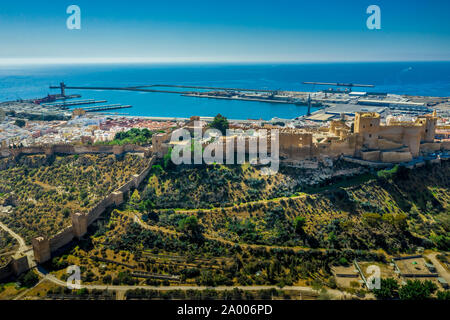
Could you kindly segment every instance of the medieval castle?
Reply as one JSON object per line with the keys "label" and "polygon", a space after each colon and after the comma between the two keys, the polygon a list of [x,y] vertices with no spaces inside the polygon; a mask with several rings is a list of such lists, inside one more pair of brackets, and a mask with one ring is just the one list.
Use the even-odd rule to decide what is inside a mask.
{"label": "medieval castle", "polygon": [[[344,156],[375,163],[402,163],[409,162],[419,156],[442,150],[450,150],[450,142],[436,140],[435,135],[438,119],[435,113],[419,117],[415,121],[407,122],[398,122],[392,121],[382,124],[380,115],[376,113],[361,113],[356,113],[353,124],[349,126],[345,120],[333,120],[328,127],[294,129],[288,128],[279,129],[279,152],[281,161],[287,163],[293,163],[305,160],[319,160],[324,157],[335,158]],[[161,156],[167,153],[168,149],[178,142],[171,141],[171,133],[154,135],[153,140],[153,151],[155,155]],[[251,140],[257,136],[241,135],[237,133],[231,136],[223,137],[213,143],[222,144],[225,155],[226,145],[231,143],[236,151],[239,141],[243,142],[247,151]],[[195,124],[203,126],[199,117],[193,117],[184,128],[191,132],[195,131]],[[271,142],[270,135],[267,136],[267,142],[269,153],[271,149]],[[275,129],[275,127],[265,126],[258,129]],[[205,132],[207,128],[203,127],[201,131]]]}

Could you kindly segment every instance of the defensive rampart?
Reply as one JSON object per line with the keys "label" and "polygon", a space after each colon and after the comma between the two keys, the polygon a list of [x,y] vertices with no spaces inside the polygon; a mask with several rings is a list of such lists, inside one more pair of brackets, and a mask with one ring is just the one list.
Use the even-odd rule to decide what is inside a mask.
{"label": "defensive rampart", "polygon": [[45,239],[44,237],[39,237],[33,240],[33,249],[35,258],[38,263],[42,263],[48,261],[53,253],[70,243],[75,238],[81,238],[87,231],[87,227],[97,220],[104,211],[113,206],[117,206],[123,203],[124,199],[123,195],[138,187],[146,177],[150,171],[156,159],[155,157],[151,157],[149,163],[141,173],[132,176],[131,180],[120,187],[115,191],[103,199],[87,213],[83,214],[78,213],[72,214],[72,225],[68,227],[49,239]]}
{"label": "defensive rampart", "polygon": [[[51,238],[39,237],[34,238],[32,242],[33,251],[35,260],[39,263],[43,263],[51,259],[52,254],[70,243],[76,238],[81,238],[87,231],[87,227],[97,220],[104,211],[110,207],[122,205],[124,198],[124,194],[128,193],[134,188],[138,188],[150,171],[156,159],[152,154],[151,149],[134,145],[116,146],[90,146],[55,145],[51,146],[32,147],[13,149],[4,149],[0,150],[0,157],[18,157],[25,155],[44,154],[50,156],[56,154],[85,154],[106,153],[120,155],[127,153],[143,153],[147,157],[151,157],[148,164],[141,173],[132,176],[130,180],[115,191],[103,199],[88,212],[84,214],[78,213],[71,214],[72,224],[59,232]],[[0,268],[0,279],[6,278],[12,275],[17,275],[30,269],[29,265],[23,257],[14,258],[7,264]]]}
{"label": "defensive rampart", "polygon": [[143,153],[147,156],[150,156],[150,150],[151,149],[135,145],[125,145],[121,146],[117,145],[83,145],[61,144],[56,144],[58,145],[24,147],[13,149],[0,149],[0,157],[19,157],[23,155],[29,155],[44,154],[48,156],[56,154],[100,154],[105,153],[110,154],[121,155],[125,153]]}

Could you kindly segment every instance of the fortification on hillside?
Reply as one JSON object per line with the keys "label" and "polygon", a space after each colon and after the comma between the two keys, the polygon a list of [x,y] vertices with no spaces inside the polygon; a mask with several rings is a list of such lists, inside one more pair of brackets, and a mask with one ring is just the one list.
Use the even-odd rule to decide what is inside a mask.
{"label": "fortification on hillside", "polygon": [[[287,128],[279,129],[279,153],[281,162],[293,162],[305,160],[316,160],[327,157],[334,158],[344,156],[371,162],[390,163],[410,162],[413,158],[440,150],[450,150],[450,142],[443,142],[435,139],[437,122],[438,118],[435,113],[418,117],[415,121],[407,122],[398,122],[392,121],[382,124],[380,115],[376,113],[362,112],[357,112],[352,126],[344,120],[332,120],[328,127],[295,129]],[[227,147],[235,152],[240,144],[248,154],[252,145],[254,146],[258,138],[257,134],[252,136],[237,133],[231,136],[222,137],[213,143],[222,144],[224,157],[226,157]],[[153,151],[159,158],[167,153],[168,149],[179,142],[170,142],[171,134],[154,135],[153,144]],[[269,154],[272,150],[272,140],[269,129],[267,137],[267,147]],[[195,127],[194,123],[196,118],[192,117],[190,122],[184,127],[191,132]],[[268,129],[264,127],[255,129]],[[203,143],[204,148],[208,143]]]}
{"label": "fortification on hillside", "polygon": [[[124,194],[128,193],[140,185],[150,171],[156,159],[153,154],[151,149],[133,145],[119,146],[84,146],[62,145],[54,145],[52,146],[42,146],[26,148],[10,149],[0,149],[0,156],[7,157],[19,157],[23,155],[44,154],[48,156],[55,154],[76,154],[105,153],[119,155],[130,152],[136,152],[143,153],[145,157],[149,158],[149,163],[141,173],[133,175],[128,182],[123,185],[102,200],[87,213],[71,213],[71,220],[72,224],[68,227],[58,232],[52,237],[48,238],[41,236],[36,237],[32,241],[34,260],[39,264],[49,261],[54,253],[74,240],[82,238],[87,232],[88,227],[97,220],[104,211],[111,207],[120,206],[124,201]],[[19,256],[15,255],[8,264],[0,268],[0,279],[23,273],[31,268],[27,256]]]}
{"label": "fortification on hillside", "polygon": [[57,144],[55,145],[48,145],[24,147],[13,149],[4,147],[0,148],[0,157],[19,157],[23,155],[28,155],[43,154],[50,156],[57,154],[75,155],[76,154],[107,154],[122,155],[126,153],[144,153],[146,157],[151,156],[151,148],[142,147],[137,145],[97,145],[93,146],[87,145]]}
{"label": "fortification on hillside", "polygon": [[41,236],[33,239],[32,243],[35,260],[39,263],[43,263],[50,260],[54,252],[65,246],[75,239],[81,239],[87,232],[88,227],[97,220],[104,211],[111,207],[120,206],[124,201],[124,194],[128,193],[134,189],[139,187],[140,183],[143,181],[150,171],[156,159],[155,157],[151,157],[148,164],[140,174],[133,175],[129,181],[106,197],[101,201],[87,213],[75,213],[71,214],[72,225],[64,229],[49,239]]}

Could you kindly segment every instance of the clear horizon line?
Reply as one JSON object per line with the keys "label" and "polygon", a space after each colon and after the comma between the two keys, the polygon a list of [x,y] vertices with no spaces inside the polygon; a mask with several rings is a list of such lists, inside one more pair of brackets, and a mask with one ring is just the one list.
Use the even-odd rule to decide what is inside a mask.
{"label": "clear horizon line", "polygon": [[171,64],[190,63],[211,64],[209,63],[241,64],[245,63],[250,64],[276,63],[285,64],[308,63],[368,63],[391,62],[450,62],[450,59],[446,60],[436,59],[409,59],[405,60],[397,59],[374,60],[366,59],[357,59],[353,60],[349,59],[343,60],[298,60],[276,59],[271,60],[267,59],[243,59],[239,60],[227,59],[193,58],[175,58],[171,59],[163,58],[130,58],[125,58],[0,58],[0,65],[5,66],[36,65],[55,65],[78,64]]}

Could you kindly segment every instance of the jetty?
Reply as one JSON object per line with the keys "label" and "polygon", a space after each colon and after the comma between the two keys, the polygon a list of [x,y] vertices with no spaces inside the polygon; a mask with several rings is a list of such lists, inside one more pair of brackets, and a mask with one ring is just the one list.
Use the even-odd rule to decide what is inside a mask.
{"label": "jetty", "polygon": [[81,100],[66,102],[67,101],[62,102],[50,103],[45,103],[41,104],[42,106],[47,107],[57,107],[61,108],[81,105],[87,105],[91,104],[104,103],[108,101],[106,100],[100,100],[88,99],[86,100]]}
{"label": "jetty", "polygon": [[83,108],[84,111],[89,112],[94,112],[105,111],[123,109],[132,108],[132,106],[130,105],[110,104],[112,105],[105,105],[95,106]]}

